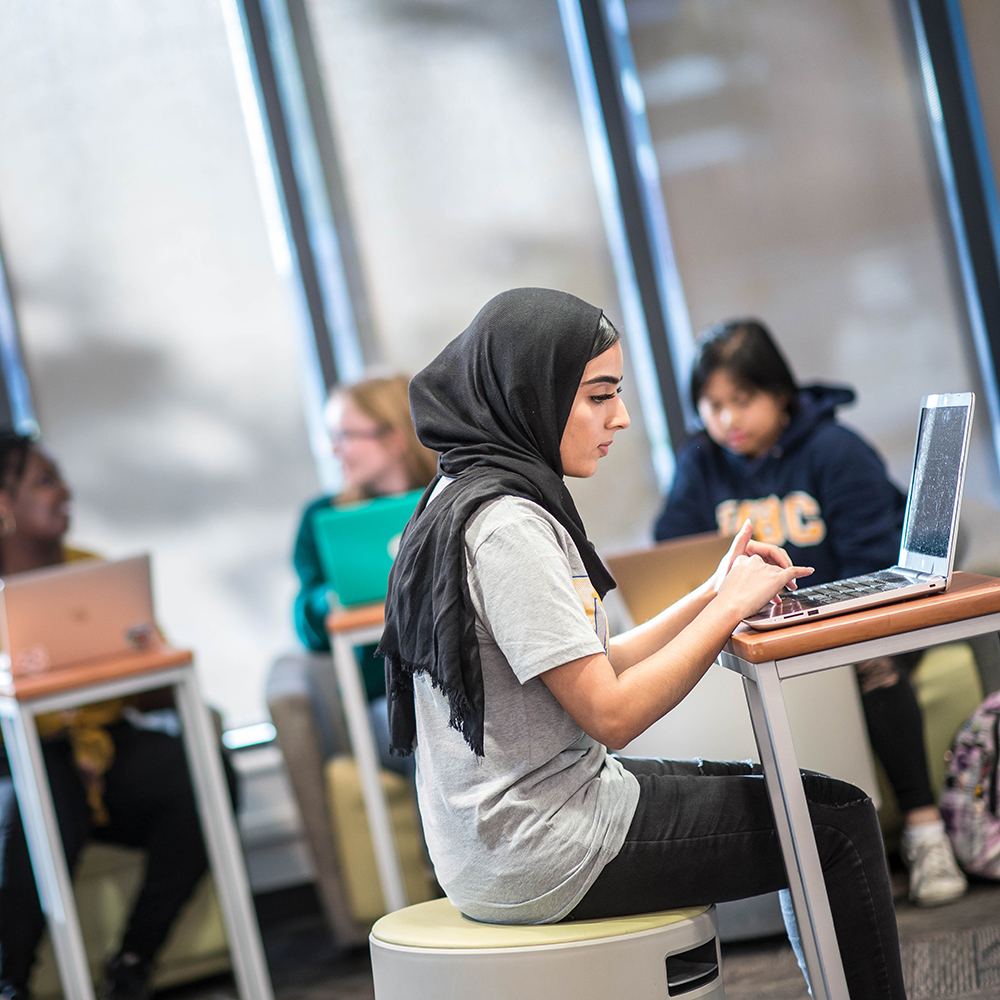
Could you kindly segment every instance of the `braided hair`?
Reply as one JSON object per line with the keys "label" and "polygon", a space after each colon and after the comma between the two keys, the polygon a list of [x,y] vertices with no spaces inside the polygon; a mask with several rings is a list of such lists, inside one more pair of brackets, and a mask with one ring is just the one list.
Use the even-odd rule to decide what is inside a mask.
{"label": "braided hair", "polygon": [[33,439],[8,429],[0,431],[0,490],[10,490],[17,487],[23,476],[26,468],[28,455],[33,445]]}
{"label": "braided hair", "polygon": [[[26,470],[28,457],[34,442],[30,437],[18,434],[10,429],[0,431],[0,490],[7,491],[15,490],[20,483]],[[6,571],[2,547],[0,545],[0,574]],[[9,513],[4,513],[0,518],[0,534],[4,533],[3,523],[9,519]]]}

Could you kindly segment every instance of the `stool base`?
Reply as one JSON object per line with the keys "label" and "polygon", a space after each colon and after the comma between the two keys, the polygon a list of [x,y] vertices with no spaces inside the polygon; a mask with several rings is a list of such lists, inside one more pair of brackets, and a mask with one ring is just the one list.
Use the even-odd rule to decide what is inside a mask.
{"label": "stool base", "polygon": [[[652,929],[588,940],[523,947],[445,948],[414,947],[370,938],[376,1000],[601,1000],[667,1000],[671,998],[724,1000],[724,993],[719,954],[715,910],[713,906],[697,916]],[[482,925],[484,940],[488,943],[491,925]]]}

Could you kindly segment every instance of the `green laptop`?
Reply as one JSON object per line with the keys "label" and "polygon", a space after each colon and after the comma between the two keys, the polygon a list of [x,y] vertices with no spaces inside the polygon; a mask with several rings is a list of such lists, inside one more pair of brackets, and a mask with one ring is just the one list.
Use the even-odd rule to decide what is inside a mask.
{"label": "green laptop", "polygon": [[389,572],[399,545],[400,537],[423,492],[416,490],[402,495],[380,498],[340,507],[323,507],[312,514],[312,524],[321,564],[328,582],[337,595],[340,604],[345,607],[382,600],[386,597]]}

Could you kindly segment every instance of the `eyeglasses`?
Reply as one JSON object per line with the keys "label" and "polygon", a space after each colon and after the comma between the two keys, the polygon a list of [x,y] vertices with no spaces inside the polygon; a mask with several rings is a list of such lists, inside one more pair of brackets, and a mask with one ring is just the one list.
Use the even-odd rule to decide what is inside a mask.
{"label": "eyeglasses", "polygon": [[343,429],[335,432],[331,432],[331,441],[335,444],[343,444],[344,442],[362,440],[375,440],[384,436],[389,433],[388,429],[382,428],[371,431],[351,430]]}

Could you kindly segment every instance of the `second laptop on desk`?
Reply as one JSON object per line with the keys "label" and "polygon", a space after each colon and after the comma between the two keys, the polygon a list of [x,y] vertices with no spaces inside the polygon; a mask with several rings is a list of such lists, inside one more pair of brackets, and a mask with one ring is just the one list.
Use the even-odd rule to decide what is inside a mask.
{"label": "second laptop on desk", "polygon": [[312,514],[312,524],[323,571],[340,604],[345,607],[382,600],[386,597],[388,577],[402,533],[424,491],[416,490],[401,495],[382,497],[351,505],[323,507]]}
{"label": "second laptop on desk", "polygon": [[913,466],[897,566],[856,577],[780,594],[779,599],[744,621],[755,629],[771,629],[941,592],[949,586],[953,567],[974,406],[973,393],[926,395],[922,401]]}
{"label": "second laptop on desk", "polygon": [[0,580],[0,646],[3,671],[16,677],[43,673],[98,659],[131,653],[151,648],[161,641],[154,617],[148,554],[118,561],[84,560],[10,575]]}

